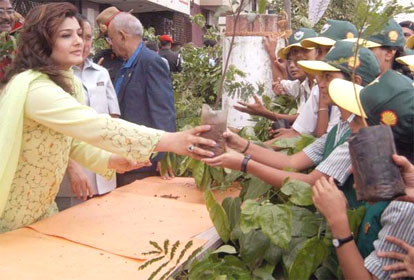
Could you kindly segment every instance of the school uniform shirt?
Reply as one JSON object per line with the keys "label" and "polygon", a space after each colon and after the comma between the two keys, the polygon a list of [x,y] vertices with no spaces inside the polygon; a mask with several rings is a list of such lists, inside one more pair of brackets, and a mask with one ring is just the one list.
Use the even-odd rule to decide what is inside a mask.
{"label": "school uniform shirt", "polygon": [[379,279],[390,279],[390,275],[395,272],[388,272],[383,270],[383,266],[389,265],[400,261],[395,259],[377,257],[377,253],[382,251],[389,252],[396,252],[406,254],[405,250],[398,246],[386,240],[386,236],[392,236],[402,240],[409,244],[410,246],[414,246],[414,203],[402,201],[392,201],[384,211],[381,216],[381,223],[382,227],[378,235],[378,239],[374,243],[374,249],[369,256],[365,258],[364,263],[365,267],[368,271]]}
{"label": "school uniform shirt", "polygon": [[[73,67],[74,73],[81,81],[83,86],[85,97],[85,104],[94,109],[97,113],[104,114],[109,114],[120,115],[120,111],[116,94],[108,72],[105,68],[94,63],[90,59],[86,59],[84,63],[83,69],[76,66]],[[94,173],[87,169],[84,169],[93,190],[93,194],[104,194],[111,191],[116,188],[116,179],[114,176],[112,179],[108,180],[101,176]],[[58,197],[74,197],[67,174],[66,173],[59,190]],[[81,202],[82,200],[76,201]]]}
{"label": "school uniform shirt", "polygon": [[297,104],[298,108],[297,112],[300,113],[302,109],[303,106],[309,97],[311,92],[311,89],[309,85],[309,80],[306,76],[306,79],[302,82],[299,80],[283,80],[281,81],[281,85],[284,89],[286,94],[296,99]]}
{"label": "school uniform shirt", "polygon": [[[346,139],[350,134],[350,129],[348,121],[340,121],[330,132],[325,134],[310,145],[306,147],[303,151],[313,163],[316,167],[315,169],[328,176],[331,176],[342,186],[350,175],[349,171],[351,166],[351,161],[348,143]],[[327,142],[334,141],[334,146],[327,156],[325,149]]]}
{"label": "school uniform shirt", "polygon": [[[315,86],[313,86],[311,91],[310,96],[302,107],[300,113],[295,121],[292,126],[293,129],[301,134],[308,134],[313,135],[315,131],[317,123],[318,118],[319,102],[319,88],[316,84]],[[339,108],[336,106],[331,106],[329,114],[329,119],[327,131],[328,132],[337,124],[339,123],[341,114]]]}

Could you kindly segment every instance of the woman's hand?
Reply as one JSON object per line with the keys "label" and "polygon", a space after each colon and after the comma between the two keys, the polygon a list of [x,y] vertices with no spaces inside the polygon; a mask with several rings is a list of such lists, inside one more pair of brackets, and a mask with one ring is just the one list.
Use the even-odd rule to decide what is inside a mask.
{"label": "woman's hand", "polygon": [[209,131],[212,127],[209,125],[204,125],[202,126],[198,126],[194,128],[180,132],[170,133],[167,132],[162,136],[155,149],[155,151],[162,152],[173,152],[180,155],[190,156],[197,159],[200,159],[204,157],[213,157],[214,153],[196,146],[197,145],[204,145],[213,147],[217,145],[215,141],[198,136],[203,132]]}
{"label": "woman's hand", "polygon": [[248,142],[249,141],[232,132],[228,130],[229,131],[227,131],[223,133],[223,137],[226,138],[226,142],[229,148],[233,149],[239,152],[243,151],[247,146]]}
{"label": "woman's hand", "polygon": [[392,156],[395,163],[397,165],[400,167],[403,178],[407,188],[414,188],[414,165],[411,164],[406,157],[395,154]]}
{"label": "woman's hand", "polygon": [[254,95],[253,97],[255,101],[255,102],[251,104],[244,102],[239,101],[238,104],[240,105],[234,105],[233,108],[241,112],[247,113],[251,115],[255,115],[262,116],[266,113],[267,110],[265,106],[263,105],[258,96]]}
{"label": "woman's hand", "polygon": [[202,161],[211,166],[218,166],[220,167],[227,168],[235,170],[241,170],[241,166],[244,158],[244,155],[233,150],[229,148],[228,148],[226,152],[219,156],[212,158],[206,158],[202,159]]}
{"label": "woman's hand", "polygon": [[92,197],[93,195],[93,191],[88,177],[80,165],[71,159],[70,159],[68,164],[67,171],[71,187],[72,193],[79,199],[80,199],[86,200],[89,192],[89,196]]}
{"label": "woman's hand", "polygon": [[347,202],[343,192],[338,189],[334,182],[332,177],[329,178],[329,181],[323,176],[315,182],[315,184],[312,188],[312,198],[314,203],[316,207],[323,216],[327,219],[328,223],[330,223],[337,218],[342,218],[346,217],[347,213]]}
{"label": "woman's hand", "polygon": [[115,169],[117,173],[118,173],[122,174],[126,172],[144,167],[150,166],[153,164],[152,163],[148,161],[139,163],[114,154],[112,154],[108,162],[108,169]]}
{"label": "woman's hand", "polygon": [[281,83],[281,78],[279,77],[274,83],[273,81],[272,88],[272,89],[276,96],[280,95],[285,95],[286,93]]}
{"label": "woman's hand", "polygon": [[400,261],[383,267],[383,271],[394,271],[394,273],[390,275],[392,279],[410,277],[414,277],[414,246],[410,246],[409,244],[404,241],[397,238],[390,236],[386,236],[386,240],[400,247],[406,251],[406,254],[395,252],[378,252],[377,257],[390,258],[398,260]]}

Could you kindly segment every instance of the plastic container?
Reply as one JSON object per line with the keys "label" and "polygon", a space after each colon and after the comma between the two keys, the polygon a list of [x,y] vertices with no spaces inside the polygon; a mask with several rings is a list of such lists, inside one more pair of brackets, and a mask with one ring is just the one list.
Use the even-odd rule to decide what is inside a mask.
{"label": "plastic container", "polygon": [[223,154],[226,150],[226,140],[223,135],[227,128],[227,118],[228,110],[219,110],[215,111],[210,108],[210,106],[203,104],[202,108],[201,121],[202,125],[210,125],[211,129],[208,131],[201,134],[200,136],[213,140],[217,143],[217,147],[213,147],[202,145],[199,146],[202,148],[214,152],[215,156]]}
{"label": "plastic container", "polygon": [[354,179],[356,184],[357,200],[362,200],[370,202],[374,202],[386,200],[391,200],[397,197],[405,194],[405,186],[398,166],[393,162],[392,157],[396,152],[393,135],[390,126],[378,125],[363,128],[349,139],[349,149],[352,163]]}

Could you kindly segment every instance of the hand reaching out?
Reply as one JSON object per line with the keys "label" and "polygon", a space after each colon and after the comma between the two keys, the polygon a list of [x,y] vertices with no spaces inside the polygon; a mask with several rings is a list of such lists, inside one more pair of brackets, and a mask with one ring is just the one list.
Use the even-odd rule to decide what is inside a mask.
{"label": "hand reaching out", "polygon": [[240,105],[234,105],[234,108],[239,111],[253,115],[263,116],[264,114],[267,110],[265,106],[263,105],[261,101],[257,95],[254,95],[253,97],[255,101],[254,103],[250,104],[246,102],[243,102],[239,101],[238,104]]}
{"label": "hand reaching out", "polygon": [[126,172],[144,167],[151,166],[152,164],[150,161],[139,163],[114,154],[110,157],[110,158],[108,162],[108,168],[111,169],[115,169],[117,173],[118,173],[122,174]]}

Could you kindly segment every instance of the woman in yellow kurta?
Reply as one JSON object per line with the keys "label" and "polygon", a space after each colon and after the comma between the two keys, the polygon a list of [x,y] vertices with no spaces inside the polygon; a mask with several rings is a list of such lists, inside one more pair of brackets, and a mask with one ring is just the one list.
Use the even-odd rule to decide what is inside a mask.
{"label": "woman in yellow kurta", "polygon": [[208,130],[206,126],[179,133],[168,133],[97,114],[94,110],[81,104],[83,99],[81,84],[74,76],[70,69],[82,60],[82,31],[75,17],[77,10],[73,5],[66,3],[53,3],[34,8],[27,16],[24,28],[20,35],[17,55],[10,71],[3,80],[4,87],[0,99],[0,232],[10,231],[30,224],[57,212],[54,200],[68,163],[69,157],[95,172],[108,177],[112,176],[115,170],[122,172],[142,166],[138,162],[146,162],[153,152],[171,151],[180,154],[197,157],[213,155],[209,152],[193,146],[197,144],[216,145],[213,141],[196,136],[201,132]]}

